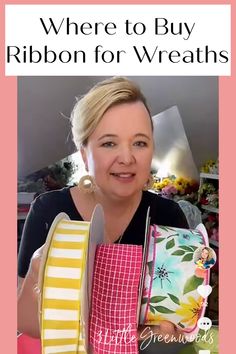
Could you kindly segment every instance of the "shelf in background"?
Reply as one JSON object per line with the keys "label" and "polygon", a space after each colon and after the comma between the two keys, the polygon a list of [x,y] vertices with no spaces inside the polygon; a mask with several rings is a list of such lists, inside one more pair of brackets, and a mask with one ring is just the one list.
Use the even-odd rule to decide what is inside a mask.
{"label": "shelf in background", "polygon": [[17,215],[17,220],[25,220],[28,214],[28,212],[18,212]]}
{"label": "shelf in background", "polygon": [[219,247],[219,242],[211,239],[210,237],[209,239],[209,244],[215,246],[215,247]]}
{"label": "shelf in background", "polygon": [[219,213],[219,209],[209,205],[201,205],[201,208],[204,210],[215,213]]}
{"label": "shelf in background", "polygon": [[205,178],[213,179],[217,179],[218,180],[219,179],[219,175],[218,174],[204,173],[200,173],[200,177]]}

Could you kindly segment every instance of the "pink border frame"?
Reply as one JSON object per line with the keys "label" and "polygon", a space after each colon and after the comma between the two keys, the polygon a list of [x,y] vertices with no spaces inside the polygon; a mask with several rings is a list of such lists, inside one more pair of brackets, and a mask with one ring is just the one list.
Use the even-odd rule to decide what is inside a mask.
{"label": "pink border frame", "polygon": [[[235,54],[236,42],[235,38],[236,30],[236,3],[232,0],[192,0],[143,1],[145,0],[127,1],[107,1],[71,0],[67,1],[46,0],[30,1],[23,0],[21,4],[49,4],[73,4],[85,3],[96,4],[106,3],[163,4],[231,4],[232,30],[231,48],[232,63],[231,76],[219,78],[219,119],[220,141],[220,199],[221,203],[220,220],[220,275],[220,353],[231,352],[234,342],[234,325],[231,313],[234,302],[232,287],[232,281],[229,270],[233,270],[232,261],[235,257],[236,241],[232,234],[231,224],[234,217],[235,192],[231,183],[227,183],[231,177],[234,166],[231,158],[235,143],[234,116],[236,115],[235,102],[236,78],[236,65]],[[1,137],[1,152],[8,152],[2,154],[2,165],[5,171],[0,175],[2,190],[1,216],[5,223],[4,232],[2,236],[2,254],[0,258],[2,286],[1,295],[1,314],[5,321],[0,321],[0,332],[2,336],[1,348],[10,353],[16,353],[16,227],[16,182],[17,170],[16,165],[17,153],[17,81],[15,77],[5,77],[3,61],[4,55],[4,4],[19,4],[17,0],[1,1],[0,22],[1,29],[0,33],[1,43],[0,47],[1,55],[0,81],[2,98],[1,103],[2,122]]]}

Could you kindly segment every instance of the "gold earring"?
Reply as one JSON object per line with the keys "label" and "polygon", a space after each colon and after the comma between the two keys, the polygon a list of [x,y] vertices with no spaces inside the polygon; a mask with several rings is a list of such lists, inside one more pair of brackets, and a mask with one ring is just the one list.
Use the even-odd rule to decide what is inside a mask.
{"label": "gold earring", "polygon": [[154,182],[154,176],[153,178],[152,174],[150,174],[149,178],[146,184],[144,185],[143,190],[144,191],[148,191],[146,190],[152,189]]}
{"label": "gold earring", "polygon": [[87,193],[93,193],[95,190],[95,182],[93,177],[89,175],[85,175],[80,178],[78,185],[78,187],[82,192]]}

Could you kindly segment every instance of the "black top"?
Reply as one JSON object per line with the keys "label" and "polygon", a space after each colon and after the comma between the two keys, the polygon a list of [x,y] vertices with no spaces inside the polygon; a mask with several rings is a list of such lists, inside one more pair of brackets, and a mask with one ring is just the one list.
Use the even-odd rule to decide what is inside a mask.
{"label": "black top", "polygon": [[[64,212],[69,216],[71,220],[83,220],[76,207],[71,196],[69,186],[62,189],[44,193],[37,197],[32,204],[24,226],[19,252],[18,261],[18,275],[22,277],[26,275],[33,252],[44,244],[50,227],[54,219],[60,212]],[[150,223],[153,224],[185,228],[189,228],[183,212],[176,202],[169,200],[150,192],[143,192],[141,201],[130,223],[124,233],[122,239],[122,243],[129,244],[143,245],[145,232],[147,211],[150,205]]]}

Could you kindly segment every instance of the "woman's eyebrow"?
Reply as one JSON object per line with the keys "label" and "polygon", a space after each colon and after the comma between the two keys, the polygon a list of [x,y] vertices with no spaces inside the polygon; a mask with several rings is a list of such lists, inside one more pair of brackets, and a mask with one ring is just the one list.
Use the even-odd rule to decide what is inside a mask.
{"label": "woman's eyebrow", "polygon": [[149,141],[150,139],[151,138],[147,135],[143,133],[139,133],[135,134],[135,137],[143,137],[148,139]]}
{"label": "woman's eyebrow", "polygon": [[101,136],[97,139],[100,140],[101,140],[105,138],[112,138],[119,137],[117,135],[113,134],[105,134]]}
{"label": "woman's eyebrow", "polygon": [[[105,134],[99,137],[98,140],[101,140],[105,138],[118,138],[118,135],[114,134],[108,134],[110,133],[106,134]],[[146,139],[150,140],[150,137],[147,135],[143,133],[136,133],[134,136],[135,138],[140,137],[146,138]]]}

